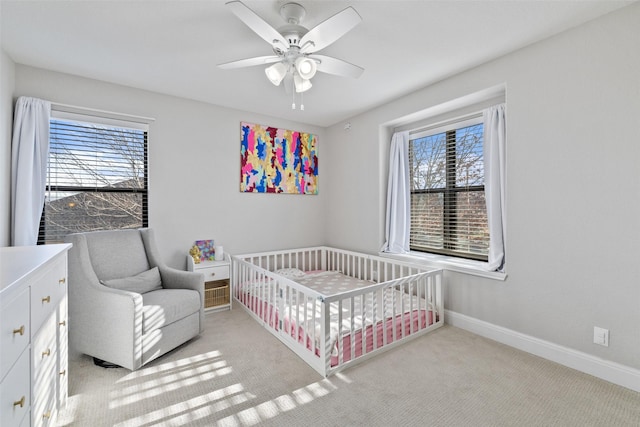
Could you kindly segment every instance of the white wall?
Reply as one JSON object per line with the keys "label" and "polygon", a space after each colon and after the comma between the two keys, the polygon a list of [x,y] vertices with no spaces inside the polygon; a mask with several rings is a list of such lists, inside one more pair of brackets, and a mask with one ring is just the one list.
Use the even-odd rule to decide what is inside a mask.
{"label": "white wall", "polygon": [[14,86],[15,72],[15,67],[13,62],[1,48],[0,51],[0,247],[10,245],[10,180],[11,158],[11,143],[13,112],[13,102],[12,97]]}
{"label": "white wall", "polygon": [[[212,105],[25,66],[17,64],[15,78],[15,97],[23,95],[37,97],[60,103],[155,118],[150,127],[149,142],[149,223],[155,230],[161,251],[171,265],[185,269],[188,249],[198,239],[214,239],[230,253],[323,244],[322,221],[322,206],[327,196],[323,181],[327,169],[322,162],[324,138],[324,130],[316,127],[219,107]],[[319,177],[319,195],[313,196],[239,193],[240,167],[240,121],[246,121],[314,133],[319,137],[320,168]]]}
{"label": "white wall", "polygon": [[[447,274],[446,305],[449,310],[634,368],[640,368],[640,219],[640,31],[640,4],[636,4],[446,80],[352,119],[350,132],[345,131],[343,122],[327,130],[325,162],[332,165],[329,181],[328,244],[375,253],[383,243],[384,205],[389,134],[382,125],[429,107],[500,84],[506,84],[508,117],[507,264],[508,279],[503,282],[455,273]],[[593,326],[610,329],[610,347],[593,345]]]}

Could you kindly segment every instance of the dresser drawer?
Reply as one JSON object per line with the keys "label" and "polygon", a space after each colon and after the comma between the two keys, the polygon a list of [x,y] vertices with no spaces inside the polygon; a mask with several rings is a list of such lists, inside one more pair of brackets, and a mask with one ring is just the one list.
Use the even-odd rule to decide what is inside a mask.
{"label": "dresser drawer", "polygon": [[45,387],[48,387],[50,380],[54,376],[49,376],[50,373],[55,373],[57,361],[57,327],[56,316],[54,312],[50,317],[43,325],[39,332],[34,337],[32,343],[32,368],[34,388],[34,392],[38,392],[37,387],[42,381],[46,381]]}
{"label": "dresser drawer", "polygon": [[32,415],[33,425],[48,425],[55,416],[57,412],[57,407],[55,399],[56,395],[56,382],[58,373],[57,368],[57,317],[55,311],[43,324],[41,328],[33,338],[32,347],[32,373],[33,377],[32,392]]}
{"label": "dresser drawer", "polygon": [[31,326],[33,333],[36,333],[42,324],[55,310],[66,291],[66,262],[62,259],[42,271],[42,273],[35,281],[31,283]]}
{"label": "dresser drawer", "polygon": [[58,414],[56,403],[55,390],[53,387],[43,392],[39,396],[34,396],[32,408],[31,412],[32,424],[33,427],[44,427],[55,426],[55,422]]}
{"label": "dresser drawer", "polygon": [[4,377],[16,361],[20,355],[28,345],[30,340],[29,305],[29,289],[27,288],[11,301],[5,302],[3,300],[3,305],[0,309],[0,329],[1,333],[0,338],[1,342],[0,349],[0,380]]}
{"label": "dresser drawer", "polygon": [[219,266],[217,267],[210,267],[198,269],[195,270],[196,272],[204,274],[204,281],[207,282],[228,279],[229,277],[229,266]]}
{"label": "dresser drawer", "polygon": [[58,308],[57,329],[57,355],[58,359],[57,370],[57,388],[58,392],[57,397],[59,410],[65,407],[68,395],[68,322],[67,320],[68,316],[67,297],[65,294]]}
{"label": "dresser drawer", "polygon": [[0,425],[4,427],[16,427],[21,425],[21,421],[25,419],[29,420],[30,394],[30,387],[29,350],[22,353],[13,367],[2,381],[0,385]]}

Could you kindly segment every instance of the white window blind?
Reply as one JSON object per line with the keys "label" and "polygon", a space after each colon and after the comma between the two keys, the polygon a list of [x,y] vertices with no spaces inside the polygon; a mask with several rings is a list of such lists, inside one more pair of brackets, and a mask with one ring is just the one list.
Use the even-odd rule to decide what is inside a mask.
{"label": "white window blind", "polygon": [[39,234],[39,243],[53,243],[62,241],[67,234],[77,232],[144,227],[148,225],[147,160],[148,125],[107,118],[100,119],[90,115],[53,113],[50,123],[50,146],[45,203]]}
{"label": "white window blind", "polygon": [[487,261],[489,234],[486,211],[484,184],[483,145],[483,126],[481,114],[454,121],[433,129],[422,129],[411,133],[409,153],[411,194],[410,250],[450,255]]}

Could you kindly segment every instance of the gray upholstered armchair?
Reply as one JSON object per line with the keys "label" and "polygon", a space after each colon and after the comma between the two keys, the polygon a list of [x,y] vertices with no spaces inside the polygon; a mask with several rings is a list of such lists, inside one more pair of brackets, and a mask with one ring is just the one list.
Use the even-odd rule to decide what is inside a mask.
{"label": "gray upholstered armchair", "polygon": [[69,254],[69,327],[71,349],[110,363],[134,370],[198,335],[203,329],[204,278],[202,274],[169,268],[159,257],[152,229],[102,231],[69,235],[65,241],[74,244]]}

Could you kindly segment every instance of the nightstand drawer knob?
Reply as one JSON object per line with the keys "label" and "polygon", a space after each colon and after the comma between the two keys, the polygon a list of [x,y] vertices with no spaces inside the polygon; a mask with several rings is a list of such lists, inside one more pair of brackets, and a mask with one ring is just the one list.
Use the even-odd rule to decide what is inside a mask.
{"label": "nightstand drawer knob", "polygon": [[58,280],[59,284],[63,284],[66,283],[66,278],[62,278]]}
{"label": "nightstand drawer knob", "polygon": [[25,330],[25,326],[23,324],[20,328],[16,329],[13,330],[13,334],[16,335],[14,334],[24,335]]}
{"label": "nightstand drawer knob", "polygon": [[47,297],[42,298],[42,302],[45,303],[50,303],[51,301],[51,297],[49,296],[45,296]]}
{"label": "nightstand drawer knob", "polygon": [[42,357],[49,356],[50,356],[51,352],[51,350],[49,349],[46,350],[42,352]]}
{"label": "nightstand drawer knob", "polygon": [[61,320],[63,321],[59,322],[59,326],[66,326],[66,322],[65,320]]}

